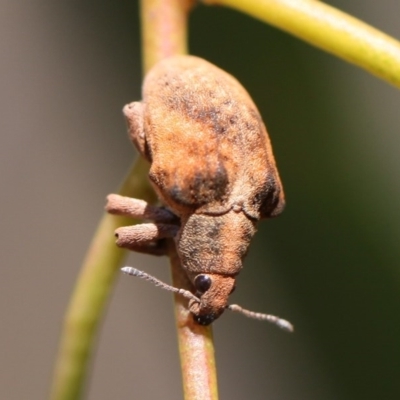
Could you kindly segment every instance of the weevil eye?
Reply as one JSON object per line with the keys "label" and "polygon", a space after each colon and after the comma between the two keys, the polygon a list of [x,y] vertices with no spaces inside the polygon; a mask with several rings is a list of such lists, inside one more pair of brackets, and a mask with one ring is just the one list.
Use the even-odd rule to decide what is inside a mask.
{"label": "weevil eye", "polygon": [[203,293],[207,291],[210,288],[212,281],[210,277],[208,275],[200,274],[201,275],[197,275],[194,280],[194,285],[197,291],[201,293]]}

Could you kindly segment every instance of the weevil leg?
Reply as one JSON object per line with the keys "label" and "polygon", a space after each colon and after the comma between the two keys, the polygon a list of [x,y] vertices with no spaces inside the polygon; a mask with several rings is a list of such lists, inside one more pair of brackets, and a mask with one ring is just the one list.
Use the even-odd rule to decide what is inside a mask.
{"label": "weevil leg", "polygon": [[151,163],[151,158],[148,147],[146,143],[146,137],[144,129],[144,123],[143,118],[145,105],[141,102],[133,102],[123,107],[123,113],[126,119],[128,127],[128,132],[130,138],[141,155]]}
{"label": "weevil leg", "polygon": [[140,253],[145,254],[157,256],[162,256],[167,255],[168,251],[167,243],[165,239],[159,239],[159,240],[151,242],[145,243],[132,243],[128,245],[120,246],[121,247],[128,249],[128,250]]}
{"label": "weevil leg", "polygon": [[173,238],[178,232],[180,226],[169,224],[165,224],[145,223],[147,224],[142,224],[118,228],[115,232],[115,236],[117,237],[116,244],[120,247],[143,253],[158,255],[162,255],[166,254],[166,244],[164,239],[169,238]]}
{"label": "weevil leg", "polygon": [[151,220],[157,222],[176,224],[179,224],[179,218],[174,214],[165,208],[153,206],[142,200],[118,195],[119,194],[111,194],[107,196],[106,211],[115,215],[128,216],[134,218]]}

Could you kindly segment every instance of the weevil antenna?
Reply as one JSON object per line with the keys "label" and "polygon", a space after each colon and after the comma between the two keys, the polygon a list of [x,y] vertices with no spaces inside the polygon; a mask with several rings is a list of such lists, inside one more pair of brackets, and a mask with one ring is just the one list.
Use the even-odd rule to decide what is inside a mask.
{"label": "weevil antenna", "polygon": [[292,324],[288,321],[273,315],[255,312],[245,309],[240,306],[235,304],[227,305],[228,310],[239,312],[250,318],[268,321],[276,325],[280,328],[289,332],[293,332],[294,328]]}
{"label": "weevil antenna", "polygon": [[186,298],[190,300],[195,300],[196,302],[200,302],[200,299],[198,298],[189,291],[188,290],[176,288],[167,284],[148,274],[132,267],[127,266],[122,268],[121,267],[121,271],[127,274],[144,279],[151,282],[156,286],[168,291],[170,291],[181,295]]}

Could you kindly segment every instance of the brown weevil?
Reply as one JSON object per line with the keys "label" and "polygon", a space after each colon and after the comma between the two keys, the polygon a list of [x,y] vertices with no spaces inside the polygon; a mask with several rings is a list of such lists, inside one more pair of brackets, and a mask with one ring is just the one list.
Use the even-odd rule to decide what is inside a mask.
{"label": "brown weevil", "polygon": [[143,86],[143,101],[130,103],[122,109],[127,120],[130,138],[142,156],[150,162],[149,178],[158,196],[166,208],[151,206],[141,200],[114,195],[108,197],[107,212],[150,220],[154,222],[116,229],[117,245],[133,250],[158,255],[165,254],[165,238],[173,238],[183,267],[195,290],[194,294],[181,289],[173,288],[140,271],[127,267],[123,269],[127,273],[151,280],[158,285],[180,293],[189,298],[189,309],[198,324],[208,325],[221,315],[225,309],[240,311],[251,317],[270,320],[286,330],[292,330],[291,324],[277,317],[252,312],[235,305],[228,305],[228,298],[235,288],[235,280],[241,269],[250,241],[256,230],[256,223],[261,219],[277,216],[284,209],[284,195],[268,135],[257,108],[247,92],[235,78],[203,59],[192,56],[175,56],[163,60],[154,66],[146,76]]}

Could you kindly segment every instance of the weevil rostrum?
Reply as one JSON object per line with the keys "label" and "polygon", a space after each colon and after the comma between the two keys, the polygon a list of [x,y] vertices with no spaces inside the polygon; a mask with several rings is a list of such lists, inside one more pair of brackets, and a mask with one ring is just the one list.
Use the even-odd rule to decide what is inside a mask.
{"label": "weevil rostrum", "polygon": [[[228,305],[228,298],[235,288],[235,280],[242,267],[242,263],[259,220],[276,216],[282,212],[285,204],[284,194],[267,132],[257,108],[248,93],[234,77],[201,58],[190,56],[176,56],[162,60],[153,67],[144,79],[142,101],[129,104],[122,109],[127,121],[130,138],[142,156],[150,162],[149,178],[159,198],[166,207],[149,206],[145,201],[109,194],[106,210],[111,213],[152,220],[152,222],[116,229],[117,245],[136,251],[160,255],[165,253],[165,238],[173,238],[183,267],[195,289],[194,295],[180,289],[181,294],[189,298],[189,309],[198,324],[208,325],[221,315],[225,309],[240,311],[251,317],[270,320],[285,329],[292,330],[290,323],[277,317],[247,311],[236,305]],[[169,290],[179,291],[162,283],[142,272],[128,267],[123,271],[151,280]]]}

